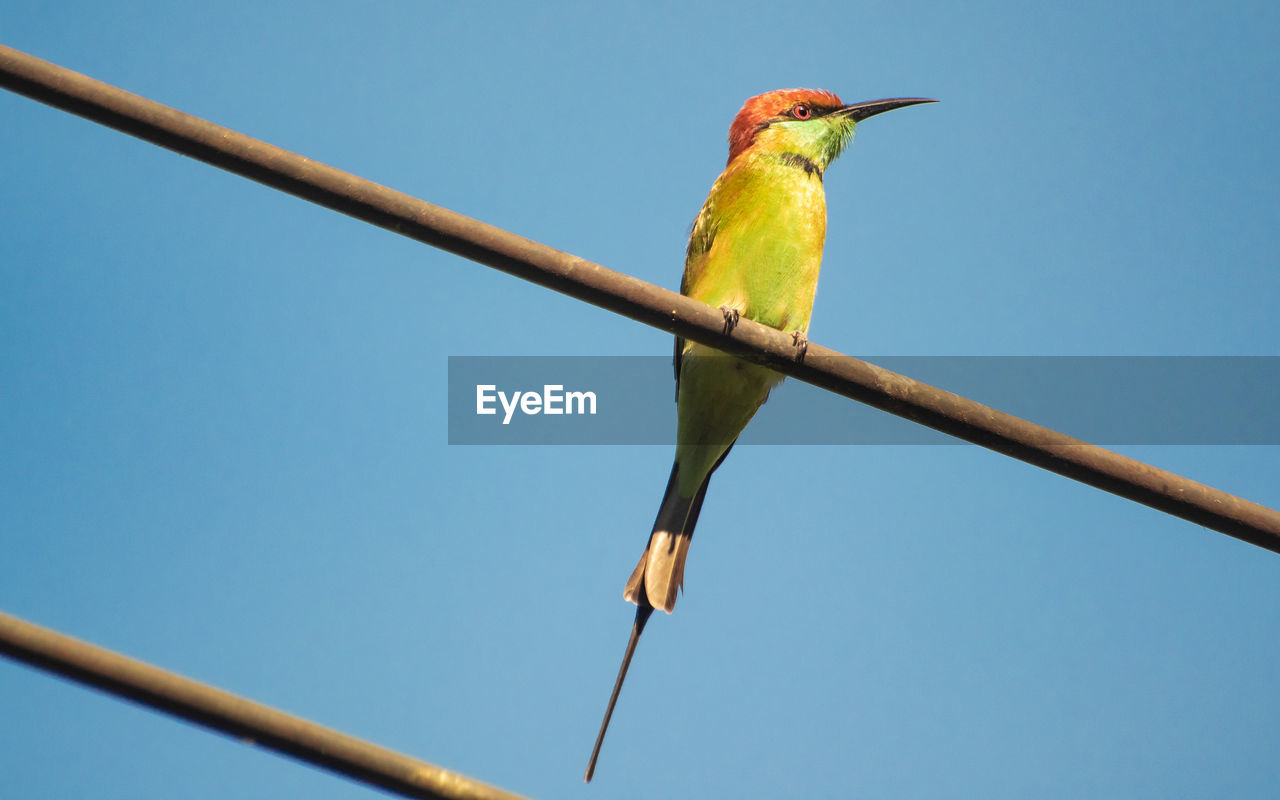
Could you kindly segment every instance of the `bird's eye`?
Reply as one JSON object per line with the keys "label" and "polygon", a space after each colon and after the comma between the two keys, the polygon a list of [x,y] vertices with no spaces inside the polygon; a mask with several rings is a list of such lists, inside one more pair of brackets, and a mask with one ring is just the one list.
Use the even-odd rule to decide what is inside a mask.
{"label": "bird's eye", "polygon": [[811,116],[811,110],[806,104],[797,104],[789,112],[792,117],[799,120],[808,120]]}

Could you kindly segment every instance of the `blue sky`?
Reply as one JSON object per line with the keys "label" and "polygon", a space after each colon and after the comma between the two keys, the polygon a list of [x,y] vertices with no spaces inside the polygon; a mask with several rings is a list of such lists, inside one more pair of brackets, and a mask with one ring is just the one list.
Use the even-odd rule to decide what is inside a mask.
{"label": "blue sky", "polygon": [[[677,612],[649,625],[591,787],[580,778],[632,619],[620,589],[644,542],[671,463],[669,447],[460,447],[446,444],[447,357],[461,355],[666,355],[667,335],[4,92],[0,109],[0,609],[533,797],[1268,797],[1279,793],[1280,560],[1273,554],[975,447],[738,447],[712,483]],[[74,2],[9,4],[0,19],[2,43],[668,288],[677,288],[688,226],[725,159],[725,131],[744,98],[768,89],[812,85],[854,100],[921,94],[943,102],[870,120],[827,177],[829,236],[811,339],[861,355],[1279,355],[1278,12],[1273,4],[889,3],[564,5]],[[13,796],[369,798],[372,791],[8,663],[0,663],[0,774]],[[1125,453],[1271,506],[1280,505],[1280,447],[1122,447]]]}

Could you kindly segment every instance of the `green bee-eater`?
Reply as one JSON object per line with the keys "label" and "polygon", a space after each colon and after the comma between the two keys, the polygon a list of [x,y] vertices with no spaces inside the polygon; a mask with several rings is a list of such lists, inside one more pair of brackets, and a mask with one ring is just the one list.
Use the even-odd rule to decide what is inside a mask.
{"label": "green bee-eater", "polygon": [[[857,122],[881,112],[932,100],[901,98],[846,105],[832,92],[792,88],[748,98],[729,129],[729,159],[694,223],[688,245],[681,293],[723,310],[727,332],[743,317],[793,334],[799,359],[803,357],[825,239],[826,215],[823,181],[825,171],[851,141]],[[682,581],[687,553],[711,475],[782,375],[765,367],[734,358],[712,348],[678,338],[674,346],[678,426],[675,462],[648,544],[624,589],[625,599],[638,605],[634,626],[585,776],[590,781],[606,730],[637,642],[654,608],[672,612]]]}

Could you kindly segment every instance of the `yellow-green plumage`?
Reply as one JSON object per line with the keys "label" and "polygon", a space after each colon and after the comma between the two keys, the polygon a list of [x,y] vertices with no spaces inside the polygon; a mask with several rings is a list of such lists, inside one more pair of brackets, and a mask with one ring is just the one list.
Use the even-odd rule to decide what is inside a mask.
{"label": "yellow-green plumage", "polygon": [[[713,186],[691,232],[681,293],[713,306],[735,310],[742,317],[789,332],[807,333],[818,280],[826,229],[826,208],[822,172],[853,134],[853,120],[826,119],[812,112],[807,120],[779,118],[756,130],[750,145],[731,155],[729,164]],[[671,612],[682,584],[684,565],[697,514],[695,502],[718,463],[781,378],[781,374],[696,343],[677,340],[676,365],[678,414],[677,448],[671,483],[658,514],[649,545],[623,591],[625,599]],[[773,116],[786,113],[799,102],[818,110],[839,108],[839,102],[820,95],[784,98]]]}
{"label": "yellow-green plumage", "polygon": [[696,252],[691,245],[682,282],[682,294],[717,307],[728,305],[738,309],[747,318],[783,330],[807,329],[816,288],[826,229],[825,196],[821,176],[772,155],[748,152],[736,159],[717,180],[695,224],[691,244],[709,240],[709,246]]}
{"label": "yellow-green plumage", "polygon": [[[715,224],[718,230],[706,251],[688,255],[682,293],[713,306],[733,308],[746,318],[782,330],[807,332],[820,268],[826,224],[825,201],[821,178],[770,156],[750,154],[737,159],[716,182],[697,224]],[[680,494],[693,496],[726,446],[733,442],[782,375],[734,358],[697,343],[681,342],[678,378],[678,429],[676,462],[680,468]]]}
{"label": "yellow-green plumage", "polygon": [[[928,100],[898,99],[846,106],[830,92],[798,89],[772,92],[748,99],[730,127],[730,158],[695,221],[689,240],[681,293],[724,311],[728,329],[740,316],[802,337],[807,334],[817,285],[826,230],[824,171],[850,142],[857,121],[880,112]],[[654,608],[671,612],[683,582],[686,558],[710,477],[782,375],[700,344],[677,339],[675,350],[678,414],[677,448],[671,475],[645,551],[624,587],[624,597],[638,606],[631,635],[586,773],[590,781],[607,727],[639,638]]]}

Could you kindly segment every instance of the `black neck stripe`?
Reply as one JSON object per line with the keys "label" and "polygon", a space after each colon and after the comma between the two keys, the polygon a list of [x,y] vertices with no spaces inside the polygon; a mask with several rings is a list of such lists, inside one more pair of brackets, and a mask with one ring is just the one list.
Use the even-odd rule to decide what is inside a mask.
{"label": "black neck stripe", "polygon": [[822,171],[813,161],[806,157],[795,153],[784,153],[780,156],[780,160],[787,165],[803,169],[807,174],[815,176],[822,182],[823,176]]}

